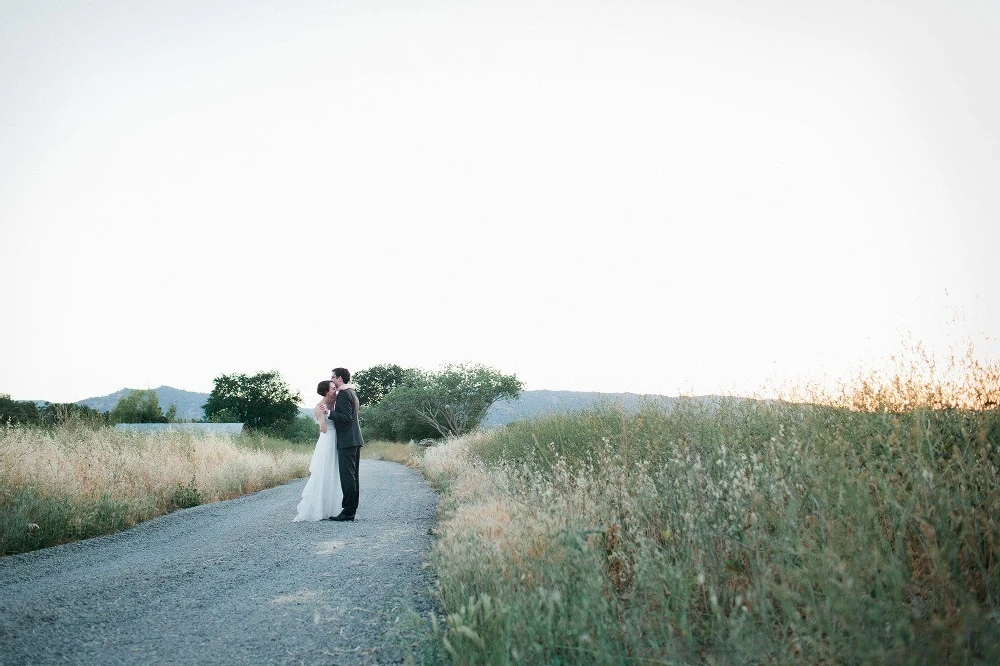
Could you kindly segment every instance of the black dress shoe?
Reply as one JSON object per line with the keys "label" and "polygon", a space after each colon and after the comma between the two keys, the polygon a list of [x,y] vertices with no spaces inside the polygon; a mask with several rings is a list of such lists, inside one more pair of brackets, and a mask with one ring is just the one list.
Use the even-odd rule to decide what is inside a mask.
{"label": "black dress shoe", "polygon": [[354,521],[355,519],[354,514],[346,514],[342,513],[338,515],[330,517],[328,520],[335,521],[341,521],[339,522],[348,521]]}

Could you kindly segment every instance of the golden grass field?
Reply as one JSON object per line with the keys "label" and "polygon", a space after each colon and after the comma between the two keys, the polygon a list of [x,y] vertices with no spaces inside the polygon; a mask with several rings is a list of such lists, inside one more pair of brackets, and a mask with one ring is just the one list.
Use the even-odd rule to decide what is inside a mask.
{"label": "golden grass field", "polygon": [[18,552],[119,530],[179,508],[228,499],[288,481],[307,473],[309,453],[293,450],[261,450],[238,444],[229,436],[191,434],[173,431],[151,434],[91,428],[69,422],[53,429],[0,427],[0,504],[4,509],[0,524],[0,554]]}

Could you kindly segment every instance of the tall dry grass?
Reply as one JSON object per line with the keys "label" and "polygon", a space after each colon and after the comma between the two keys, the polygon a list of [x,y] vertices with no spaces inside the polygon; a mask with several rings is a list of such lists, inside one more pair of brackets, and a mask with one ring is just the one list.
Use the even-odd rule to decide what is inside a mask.
{"label": "tall dry grass", "polygon": [[417,445],[383,441],[373,441],[365,443],[361,451],[362,458],[367,459],[395,462],[411,467],[417,467],[419,458],[423,452],[423,447]]}
{"label": "tall dry grass", "polygon": [[830,389],[814,384],[787,388],[780,396],[784,401],[837,406],[864,412],[904,412],[917,409],[942,410],[954,409],[974,411],[990,410],[1000,407],[1000,363],[990,361],[977,354],[975,343],[971,340],[942,354],[936,353],[921,342],[910,340],[903,343],[901,350],[878,368],[861,371],[854,376]]}
{"label": "tall dry grass", "polygon": [[303,451],[261,448],[253,441],[246,447],[229,437],[169,431],[155,434],[92,428],[69,423],[53,429],[0,427],[0,555],[21,552],[122,529],[177,509],[227,499],[285,482],[306,473],[310,455]]}
{"label": "tall dry grass", "polygon": [[440,657],[457,664],[798,663],[993,663],[1000,649],[1000,412],[988,404],[997,399],[997,363],[974,363],[966,374],[948,375],[926,365],[926,358],[914,360],[918,375],[866,377],[817,403],[731,399],[711,402],[689,399],[666,411],[652,406],[630,415],[613,406],[514,424],[495,432],[453,440],[427,451],[419,462],[426,475],[442,491],[440,537],[436,561],[446,618],[433,626]]}

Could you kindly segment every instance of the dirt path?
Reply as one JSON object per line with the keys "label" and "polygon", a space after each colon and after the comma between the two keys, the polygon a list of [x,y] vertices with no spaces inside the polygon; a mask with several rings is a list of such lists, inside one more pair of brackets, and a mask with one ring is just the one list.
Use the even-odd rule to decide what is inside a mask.
{"label": "dirt path", "polygon": [[0,559],[0,664],[294,664],[397,664],[420,651],[414,634],[415,614],[424,618],[434,608],[432,572],[422,566],[431,549],[437,498],[418,473],[394,462],[361,461],[361,503],[355,523],[291,523],[305,479],[229,501],[176,512],[119,534]]}

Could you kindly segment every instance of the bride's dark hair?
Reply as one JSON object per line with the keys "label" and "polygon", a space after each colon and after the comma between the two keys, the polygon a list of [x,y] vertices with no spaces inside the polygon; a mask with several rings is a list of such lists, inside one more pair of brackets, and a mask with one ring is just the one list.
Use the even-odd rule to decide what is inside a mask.
{"label": "bride's dark hair", "polygon": [[329,390],[329,388],[332,382],[329,380],[325,380],[318,383],[317,389],[317,394],[321,396],[325,396]]}

